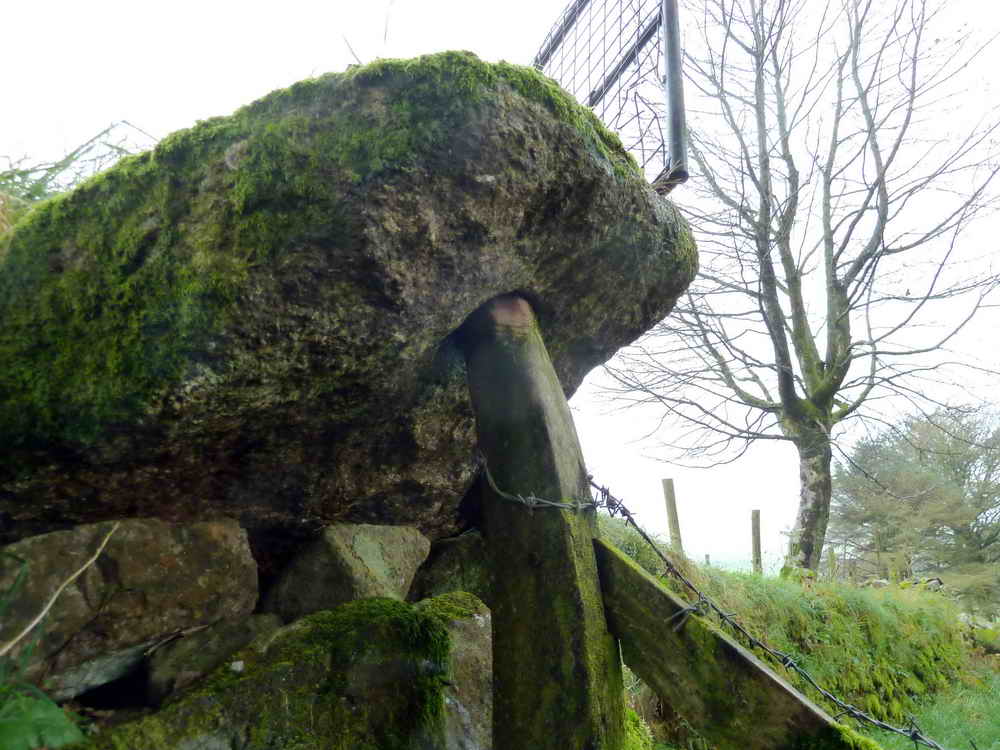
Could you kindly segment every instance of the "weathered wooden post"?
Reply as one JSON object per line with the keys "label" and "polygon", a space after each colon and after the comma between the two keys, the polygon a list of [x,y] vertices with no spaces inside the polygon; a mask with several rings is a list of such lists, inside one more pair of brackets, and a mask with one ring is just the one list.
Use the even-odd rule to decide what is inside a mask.
{"label": "weathered wooden post", "polygon": [[670,538],[670,543],[674,550],[680,555],[684,555],[679,522],[673,479],[667,478],[663,478],[662,483],[663,491],[668,519]]}
{"label": "weathered wooden post", "polygon": [[753,572],[758,575],[762,574],[761,540],[760,537],[760,509],[752,509],[752,556]]}
{"label": "weathered wooden post", "polygon": [[517,500],[517,495],[567,503],[591,500],[581,450],[563,390],[548,356],[530,305],[521,297],[506,294],[485,304],[466,321],[460,332],[479,438],[492,485],[484,489],[484,532],[493,568],[494,690],[494,747],[498,750],[620,750],[623,742],[623,690],[617,641],[608,632],[593,548],[595,511],[547,507],[529,507]]}

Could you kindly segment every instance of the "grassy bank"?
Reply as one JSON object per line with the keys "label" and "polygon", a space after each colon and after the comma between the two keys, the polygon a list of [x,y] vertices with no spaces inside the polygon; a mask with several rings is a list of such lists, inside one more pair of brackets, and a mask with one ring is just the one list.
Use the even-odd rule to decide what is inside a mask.
{"label": "grassy bank", "polygon": [[[943,595],[910,589],[862,589],[846,583],[804,582],[724,571],[680,562],[686,575],[725,611],[734,613],[746,629],[773,648],[790,655],[826,689],[878,719],[903,727],[914,714],[925,734],[950,747],[971,748],[969,743],[946,726],[951,716],[960,717],[958,706],[967,706],[969,715],[986,712],[986,706],[993,706],[992,714],[999,714],[995,676],[980,677],[970,668],[970,652],[956,603]],[[637,689],[632,699],[661,742],[705,750],[695,731],[649,694]],[[602,520],[605,537],[653,573],[662,571],[662,564],[637,533],[614,520]],[[769,662],[804,694],[834,714],[838,710],[796,676]],[[995,724],[982,735],[990,741],[974,739],[980,749],[1000,750],[1000,744],[989,744],[1000,735]],[[870,736],[888,748],[912,747],[912,743],[893,746],[890,736],[878,731]],[[679,584],[667,582],[684,597],[692,598]],[[975,719],[953,718],[957,729]],[[930,717],[940,716],[944,727]]]}

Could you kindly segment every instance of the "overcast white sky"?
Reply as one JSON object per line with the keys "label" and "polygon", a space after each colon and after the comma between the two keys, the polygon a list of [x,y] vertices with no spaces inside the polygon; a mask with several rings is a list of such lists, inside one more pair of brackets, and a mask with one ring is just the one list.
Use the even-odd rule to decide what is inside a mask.
{"label": "overcast white sky", "polygon": [[[117,120],[128,120],[157,138],[211,116],[226,114],[272,90],[313,75],[340,70],[355,61],[344,38],[365,63],[379,56],[404,57],[448,49],[469,49],[485,59],[528,64],[567,0],[344,0],[271,2],[218,0],[155,2],[140,0],[53,0],[5,3],[0,41],[0,71],[4,71],[0,115],[0,155],[28,155],[39,160],[55,158]],[[797,501],[798,479],[794,450],[781,442],[761,445],[735,464],[708,470],[684,470],[644,457],[653,447],[631,444],[649,427],[638,414],[604,414],[585,388],[572,402],[590,471],[629,503],[648,527],[666,534],[660,478],[675,478],[685,547],[693,558],[732,563],[750,559],[750,509],[761,508],[765,558],[776,564],[785,545],[781,532],[791,526]],[[949,10],[983,28],[1000,30],[1000,10],[994,0],[951,0]],[[986,74],[980,95],[994,91]],[[981,339],[993,346],[992,330]],[[673,196],[683,204],[682,188]]]}

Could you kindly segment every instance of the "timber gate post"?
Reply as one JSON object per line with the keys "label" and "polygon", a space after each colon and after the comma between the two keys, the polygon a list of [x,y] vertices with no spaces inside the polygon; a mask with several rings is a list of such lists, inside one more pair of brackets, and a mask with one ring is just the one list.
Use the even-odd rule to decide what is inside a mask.
{"label": "timber gate post", "polygon": [[620,750],[624,740],[623,690],[618,643],[608,632],[592,541],[595,534],[595,508],[530,507],[517,500],[531,496],[558,503],[590,502],[590,492],[579,443],[563,390],[547,353],[530,304],[519,296],[505,295],[489,301],[469,317],[460,332],[481,449],[489,476],[484,492],[484,533],[493,570],[492,610],[494,637],[494,747],[500,750]]}

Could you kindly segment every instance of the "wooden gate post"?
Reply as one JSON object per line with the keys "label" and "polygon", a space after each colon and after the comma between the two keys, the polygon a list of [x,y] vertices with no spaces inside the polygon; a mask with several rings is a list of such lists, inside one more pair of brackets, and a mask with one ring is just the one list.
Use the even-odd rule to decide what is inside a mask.
{"label": "wooden gate post", "polygon": [[608,632],[592,543],[595,532],[595,510],[568,510],[550,507],[530,508],[511,499],[519,494],[557,502],[590,501],[590,495],[581,450],[563,390],[548,356],[530,305],[521,297],[506,294],[487,303],[469,318],[460,331],[480,445],[496,492],[487,485],[484,491],[484,533],[493,569],[492,612],[494,636],[494,747],[500,750],[620,750],[623,743],[623,690],[617,641]]}

